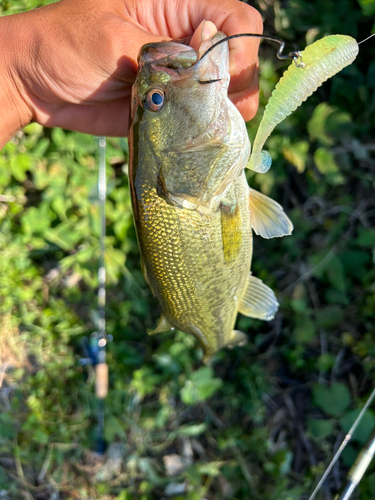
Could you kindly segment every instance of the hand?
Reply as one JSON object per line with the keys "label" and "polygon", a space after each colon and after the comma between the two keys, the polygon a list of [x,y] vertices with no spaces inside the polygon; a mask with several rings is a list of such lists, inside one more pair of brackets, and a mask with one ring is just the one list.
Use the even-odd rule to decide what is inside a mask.
{"label": "hand", "polygon": [[[5,108],[13,117],[12,125],[8,123],[6,131],[0,124],[0,146],[20,128],[33,120],[50,127],[59,127],[99,135],[125,136],[128,130],[129,98],[137,69],[137,55],[142,45],[149,42],[173,39],[184,39],[196,48],[200,45],[202,20],[210,20],[227,35],[245,32],[261,33],[262,25],[259,13],[251,7],[237,0],[116,0],[64,0],[26,13],[0,18],[0,49],[4,64],[0,80],[4,88],[3,96],[7,101]],[[258,40],[242,38],[230,42],[230,66],[231,80],[229,95],[247,121],[254,116],[258,105],[257,60]]]}

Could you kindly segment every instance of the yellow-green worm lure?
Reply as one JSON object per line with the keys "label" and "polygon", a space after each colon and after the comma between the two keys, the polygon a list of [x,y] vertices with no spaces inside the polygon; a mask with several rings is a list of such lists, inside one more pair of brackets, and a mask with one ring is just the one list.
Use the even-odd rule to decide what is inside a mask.
{"label": "yellow-green worm lure", "polygon": [[271,166],[271,158],[268,152],[262,151],[263,145],[275,127],[302,104],[321,84],[336,74],[354,61],[358,53],[358,42],[353,38],[346,35],[331,35],[323,38],[306,47],[306,49],[299,53],[299,58],[294,60],[277,84],[267,104],[253,144],[253,150],[247,167],[259,173],[265,173]]}

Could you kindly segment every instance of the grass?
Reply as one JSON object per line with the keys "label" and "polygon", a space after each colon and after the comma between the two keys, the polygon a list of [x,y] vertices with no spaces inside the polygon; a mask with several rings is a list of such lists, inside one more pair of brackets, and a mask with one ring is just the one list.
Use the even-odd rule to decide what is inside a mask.
{"label": "grass", "polygon": [[[108,139],[107,159],[107,331],[114,339],[108,346],[107,360],[110,367],[110,391],[105,404],[105,437],[108,447],[104,457],[95,452],[97,406],[92,367],[81,365],[83,339],[97,329],[98,208],[96,202],[97,143],[93,137],[31,124],[2,150],[0,160],[0,499],[67,500],[77,499],[148,500],[171,498],[189,500],[253,499],[272,500],[305,499],[372,390],[375,372],[374,323],[375,294],[374,139],[375,120],[374,47],[368,42],[362,46],[356,63],[335,77],[276,129],[266,145],[273,159],[272,169],[263,175],[249,173],[249,184],[282,203],[295,226],[293,236],[276,241],[255,238],[253,272],[275,290],[281,305],[276,319],[268,324],[240,316],[237,327],[249,334],[246,347],[219,351],[210,367],[204,367],[195,339],[178,331],[147,337],[146,329],[155,327],[159,309],[143,279],[133,224],[126,171],[128,146],[124,140]],[[302,45],[328,33],[370,32],[373,22],[370,2],[341,1],[339,13],[335,2],[307,2],[294,0],[288,8],[278,3],[258,3],[267,21],[273,17],[279,35]],[[331,499],[375,423],[375,414],[372,407],[326,484],[319,498]],[[264,45],[261,64],[261,112],[282,69],[273,56],[275,51]],[[361,482],[360,499],[372,499],[375,494],[375,471],[373,465]],[[254,137],[260,116],[248,125],[250,136]],[[20,0],[13,8],[30,8],[36,5]],[[11,7],[2,1],[2,14]]]}

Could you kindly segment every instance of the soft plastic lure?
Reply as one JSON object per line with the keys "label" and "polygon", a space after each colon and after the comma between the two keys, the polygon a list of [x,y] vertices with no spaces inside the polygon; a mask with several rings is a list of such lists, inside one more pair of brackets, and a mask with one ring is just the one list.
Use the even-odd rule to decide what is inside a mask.
{"label": "soft plastic lure", "polygon": [[263,145],[275,127],[296,109],[323,83],[354,61],[358,53],[358,42],[353,38],[346,35],[332,35],[323,38],[310,45],[303,51],[299,53],[299,58],[294,60],[277,84],[267,104],[253,144],[253,150],[247,167],[259,173],[265,173],[271,166],[271,158],[268,152],[262,150]]}

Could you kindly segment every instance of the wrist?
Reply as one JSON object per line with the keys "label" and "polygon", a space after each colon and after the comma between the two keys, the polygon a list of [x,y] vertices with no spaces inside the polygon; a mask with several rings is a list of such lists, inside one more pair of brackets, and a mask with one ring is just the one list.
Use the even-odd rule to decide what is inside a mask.
{"label": "wrist", "polygon": [[29,104],[22,79],[23,69],[23,60],[27,54],[27,46],[24,42],[25,36],[25,31],[23,28],[23,15],[13,15],[0,18],[0,113],[1,117],[0,124],[0,149],[20,130],[32,120],[33,116],[32,110]]}

